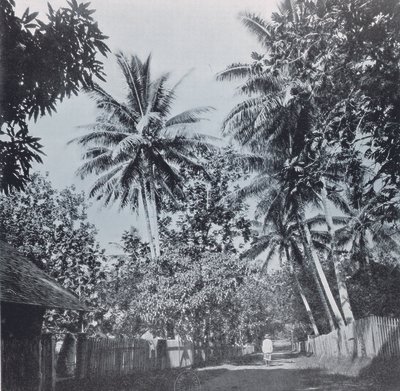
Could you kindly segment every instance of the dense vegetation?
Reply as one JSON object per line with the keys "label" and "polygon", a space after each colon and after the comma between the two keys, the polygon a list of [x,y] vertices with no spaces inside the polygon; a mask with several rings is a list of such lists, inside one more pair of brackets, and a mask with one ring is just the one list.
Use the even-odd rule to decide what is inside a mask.
{"label": "dense vegetation", "polygon": [[[75,80],[72,93],[82,84],[85,92],[95,100],[99,115],[88,133],[74,140],[86,149],[79,176],[97,176],[89,196],[143,213],[147,235],[144,239],[133,229],[121,237],[123,254],[106,259],[95,239],[95,228],[86,221],[86,198],[70,189],[55,191],[46,179],[34,174],[24,191],[10,183],[0,201],[0,217],[2,237],[25,253],[67,287],[98,307],[85,323],[92,332],[141,334],[147,331],[163,337],[177,333],[186,338],[221,341],[228,343],[256,341],[266,332],[324,333],[370,314],[400,316],[399,232],[400,150],[400,6],[396,0],[285,1],[268,22],[250,12],[239,15],[245,27],[259,40],[262,50],[252,53],[249,64],[234,63],[216,75],[220,83],[237,83],[243,99],[226,117],[221,130],[223,138],[231,141],[230,147],[221,147],[224,141],[196,133],[196,126],[212,108],[204,105],[171,117],[171,109],[181,83],[170,85],[167,75],[152,79],[151,60],[117,53],[117,61],[128,87],[125,102],[117,101],[90,77],[102,75],[99,62],[84,79]],[[52,316],[50,327],[71,327],[77,319]],[[44,113],[35,108],[18,106],[23,118]],[[98,30],[98,44],[89,50],[107,53]],[[82,6],[72,2],[72,9],[80,9],[87,24],[90,17]],[[21,126],[13,118],[6,123],[9,129]],[[69,92],[56,90],[53,99],[60,99]],[[36,20],[28,14],[20,20]]]}
{"label": "dense vegetation", "polygon": [[[26,187],[24,192],[13,192],[7,196],[0,195],[0,239],[5,241],[12,245],[65,287],[71,291],[83,301],[87,300],[90,305],[99,306],[98,293],[96,286],[105,279],[104,266],[105,256],[96,239],[97,229],[87,219],[87,210],[88,206],[83,193],[77,193],[73,187],[67,188],[60,191],[54,189],[47,178],[37,174],[32,174],[30,183]],[[47,328],[55,330],[60,329],[74,331],[78,331],[78,314],[67,311],[50,311],[47,317]],[[96,314],[90,314],[87,320],[87,327],[92,323],[96,324]]]}

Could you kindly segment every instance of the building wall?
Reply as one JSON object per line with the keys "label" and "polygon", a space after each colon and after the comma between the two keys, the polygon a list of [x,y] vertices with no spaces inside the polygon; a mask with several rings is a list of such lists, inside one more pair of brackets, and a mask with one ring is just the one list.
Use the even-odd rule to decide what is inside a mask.
{"label": "building wall", "polygon": [[41,307],[30,305],[10,303],[5,303],[1,302],[1,334],[2,338],[26,338],[40,336],[45,309]]}

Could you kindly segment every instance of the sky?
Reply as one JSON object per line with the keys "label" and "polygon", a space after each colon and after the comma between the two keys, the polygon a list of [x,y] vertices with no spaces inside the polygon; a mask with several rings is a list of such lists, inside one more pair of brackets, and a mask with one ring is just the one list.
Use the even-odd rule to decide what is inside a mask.
{"label": "sky", "polygon": [[[129,55],[136,54],[142,58],[152,53],[152,70],[154,77],[166,72],[171,72],[171,82],[177,81],[189,71],[193,70],[178,89],[173,114],[198,106],[212,106],[216,109],[200,131],[220,136],[221,121],[241,98],[235,93],[235,83],[215,81],[215,74],[233,62],[249,62],[251,52],[260,49],[255,37],[246,31],[237,17],[240,12],[250,11],[267,19],[276,8],[277,0],[93,0],[90,8],[97,10],[93,15],[103,33],[109,37],[107,43],[113,53],[106,58],[100,58],[104,63],[107,82],[102,86],[115,97],[122,100],[124,96],[124,81],[115,60],[114,53],[120,50]],[[64,101],[57,106],[57,113],[43,117],[30,126],[31,133],[42,138],[45,154],[42,165],[34,166],[35,171],[49,172],[49,177],[55,187],[60,189],[74,184],[78,190],[88,190],[91,182],[87,179],[83,181],[74,174],[81,163],[82,150],[78,146],[66,145],[68,141],[84,133],[83,125],[94,122],[96,115],[94,104],[85,94]],[[119,242],[123,231],[133,225],[141,229],[142,221],[133,210],[119,211],[117,206],[105,208],[100,202],[93,200],[89,210],[89,219],[98,229],[98,239],[110,254],[117,248],[109,243]],[[46,20],[47,0],[16,0],[16,14],[21,15],[28,6],[31,12],[38,11],[40,19]],[[66,5],[66,0],[49,1],[54,9]]]}

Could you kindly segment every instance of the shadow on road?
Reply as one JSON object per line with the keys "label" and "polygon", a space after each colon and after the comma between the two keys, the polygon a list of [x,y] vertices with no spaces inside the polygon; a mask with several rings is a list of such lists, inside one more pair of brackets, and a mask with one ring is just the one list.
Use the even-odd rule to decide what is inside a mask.
{"label": "shadow on road", "polygon": [[338,375],[331,375],[320,369],[302,369],[296,368],[296,357],[289,353],[283,356],[274,355],[271,365],[267,367],[263,362],[261,354],[256,354],[243,358],[230,361],[220,366],[203,368],[198,370],[197,373],[201,382],[203,391],[226,391],[230,390],[253,391],[263,390],[274,391],[309,391],[313,390],[336,391],[387,391],[398,390],[374,383],[369,380]]}
{"label": "shadow on road", "polygon": [[[259,369],[238,367],[230,369],[225,368],[225,371],[220,371],[217,376],[213,369],[198,372],[203,391],[224,391],[231,390],[254,391],[309,391],[314,390],[337,391],[378,391],[376,385],[368,384],[348,377],[337,375],[328,375],[322,371],[317,369],[287,369],[272,367],[267,369],[259,367]],[[386,389],[381,388],[382,391]]]}

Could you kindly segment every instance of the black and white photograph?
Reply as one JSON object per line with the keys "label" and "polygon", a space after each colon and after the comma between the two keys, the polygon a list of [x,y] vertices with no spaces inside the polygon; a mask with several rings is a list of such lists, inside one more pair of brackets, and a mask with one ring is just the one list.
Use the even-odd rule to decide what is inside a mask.
{"label": "black and white photograph", "polygon": [[0,0],[0,267],[1,391],[400,391],[400,0]]}

